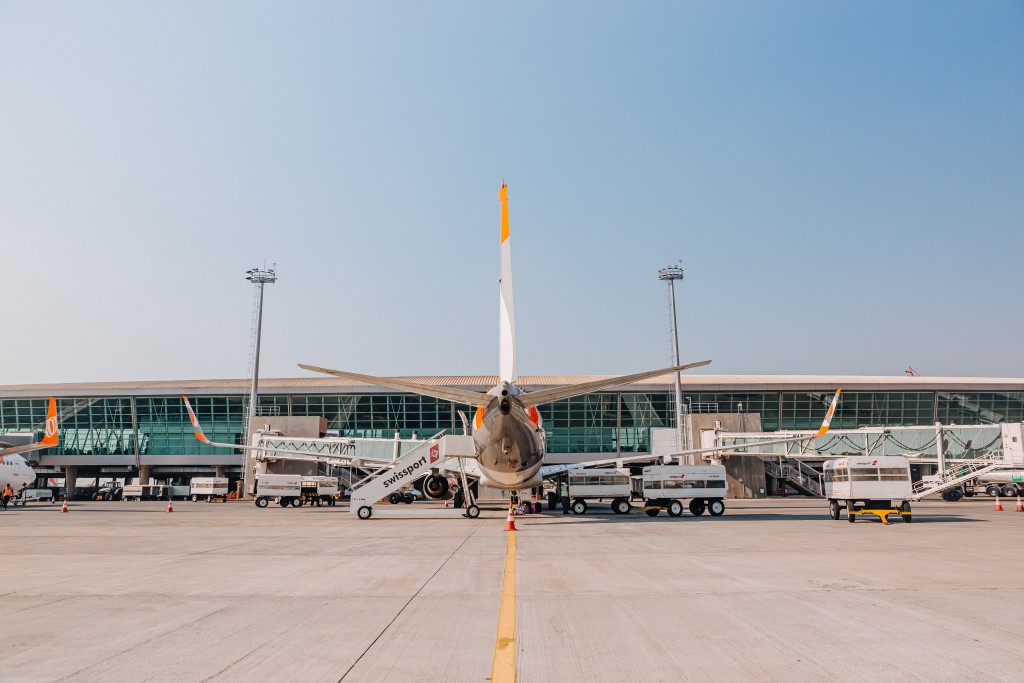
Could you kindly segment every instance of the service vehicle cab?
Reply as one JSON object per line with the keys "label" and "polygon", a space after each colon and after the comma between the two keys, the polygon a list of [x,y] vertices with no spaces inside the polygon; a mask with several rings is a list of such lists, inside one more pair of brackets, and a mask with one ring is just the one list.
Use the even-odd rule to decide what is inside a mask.
{"label": "service vehicle cab", "polygon": [[825,495],[829,502],[830,517],[838,521],[841,509],[846,508],[848,521],[854,522],[858,514],[875,514],[886,524],[890,515],[902,517],[907,523],[912,521],[909,499],[912,494],[911,472],[908,460],[901,456],[855,456],[826,461],[823,466]]}
{"label": "service vehicle cab", "polygon": [[616,469],[587,469],[568,472],[569,497],[571,501],[570,508],[574,514],[585,514],[588,508],[587,500],[610,500],[612,509],[615,514],[628,514],[631,509],[630,499],[631,493],[629,475],[627,471]]}
{"label": "service vehicle cab", "polygon": [[663,465],[643,467],[642,494],[646,502],[644,511],[651,517],[657,516],[661,510],[666,510],[670,516],[677,517],[683,513],[683,501],[687,501],[690,512],[696,516],[700,516],[707,510],[713,516],[721,516],[725,509],[724,502],[727,496],[727,483],[725,467],[717,465]]}

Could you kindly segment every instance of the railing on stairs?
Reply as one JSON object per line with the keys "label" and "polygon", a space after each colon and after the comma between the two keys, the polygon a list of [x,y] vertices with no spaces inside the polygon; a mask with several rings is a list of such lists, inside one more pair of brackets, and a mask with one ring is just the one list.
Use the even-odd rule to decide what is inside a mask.
{"label": "railing on stairs", "polygon": [[824,497],[824,490],[822,478],[822,474],[805,463],[795,458],[784,458],[780,456],[778,459],[765,459],[764,464],[766,471],[775,478],[780,479],[813,496]]}
{"label": "railing on stairs", "polygon": [[991,471],[1005,467],[1002,451],[993,451],[980,458],[967,461],[957,461],[948,465],[944,471],[936,475],[926,477],[912,485],[912,500],[919,500],[929,495],[942,492],[965,483]]}

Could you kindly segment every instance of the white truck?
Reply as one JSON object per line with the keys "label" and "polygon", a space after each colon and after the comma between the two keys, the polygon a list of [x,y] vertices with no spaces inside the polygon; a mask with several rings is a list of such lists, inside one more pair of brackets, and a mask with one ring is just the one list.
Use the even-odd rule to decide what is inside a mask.
{"label": "white truck", "polygon": [[912,522],[910,499],[912,492],[910,465],[906,457],[898,456],[855,456],[826,461],[823,466],[825,496],[828,500],[831,519],[838,520],[842,509],[846,508],[848,521],[853,523],[858,515],[869,514],[877,516],[886,524],[890,515],[901,517],[905,522]]}
{"label": "white truck", "polygon": [[587,500],[611,500],[611,508],[615,514],[628,514],[631,509],[630,499],[631,491],[629,475],[627,471],[616,469],[595,469],[574,470],[568,473],[569,497],[571,501],[570,509],[577,515],[585,514],[588,508]]}
{"label": "white truck", "polygon": [[661,465],[643,467],[642,495],[645,500],[645,512],[648,516],[655,517],[664,509],[671,517],[680,517],[683,512],[683,501],[687,501],[690,512],[696,516],[700,516],[707,510],[713,516],[721,516],[725,509],[724,503],[727,497],[727,481],[725,467],[718,465]]}
{"label": "white truck", "polygon": [[195,477],[190,480],[190,498],[193,502],[197,502],[201,500],[206,501],[216,498],[226,501],[228,490],[229,480],[225,477]]}
{"label": "white truck", "polygon": [[281,507],[293,506],[298,508],[301,504],[302,475],[284,475],[260,473],[257,478],[255,492],[255,506],[265,509],[272,500],[276,500]]}
{"label": "white truck", "polygon": [[338,478],[325,476],[305,476],[301,478],[300,493],[300,505],[307,504],[321,506],[325,505],[334,506],[340,491]]}

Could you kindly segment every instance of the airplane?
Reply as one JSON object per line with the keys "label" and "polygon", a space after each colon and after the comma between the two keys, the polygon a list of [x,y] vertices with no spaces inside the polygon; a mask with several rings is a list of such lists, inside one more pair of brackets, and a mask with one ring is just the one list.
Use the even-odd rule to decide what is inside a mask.
{"label": "airplane", "polygon": [[51,396],[45,426],[45,434],[43,439],[35,443],[17,446],[0,447],[0,491],[9,484],[16,493],[35,482],[36,475],[34,470],[21,454],[56,446],[58,442],[58,425],[55,398]]}
{"label": "airplane", "polygon": [[[302,369],[471,406],[475,409],[471,432],[474,442],[475,457],[466,463],[466,473],[483,485],[513,492],[542,485],[544,478],[572,469],[599,465],[653,459],[649,454],[566,465],[543,465],[546,443],[544,427],[537,406],[548,403],[708,365],[709,360],[535,391],[524,391],[517,383],[514,313],[507,186],[503,181],[498,196],[501,206],[499,305],[499,383],[487,392],[428,385],[398,378],[374,376],[299,363]],[[219,447],[308,456],[308,452],[216,443],[207,439],[187,399],[183,396],[197,438],[203,443]],[[836,392],[821,428],[816,434],[759,442],[758,446],[807,440],[826,433],[839,399],[840,391]],[[427,477],[423,486],[424,494],[433,498],[445,496],[448,488],[443,477],[435,473]],[[724,452],[746,449],[756,444],[743,444],[734,446],[681,450],[671,456]]]}

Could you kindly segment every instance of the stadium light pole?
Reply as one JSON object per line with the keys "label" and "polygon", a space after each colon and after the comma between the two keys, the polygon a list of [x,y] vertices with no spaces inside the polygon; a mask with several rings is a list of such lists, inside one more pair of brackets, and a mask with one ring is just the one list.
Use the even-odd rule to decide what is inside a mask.
{"label": "stadium light pole", "polygon": [[[674,357],[674,365],[679,367],[680,363],[679,341],[678,337],[675,288],[675,281],[684,279],[684,272],[680,264],[676,265],[671,265],[659,270],[659,279],[667,283],[670,305],[670,326]],[[683,440],[684,430],[682,404],[681,381],[680,373],[676,371],[674,384],[676,411],[676,424],[677,447],[680,451],[685,449],[686,445]]]}
{"label": "stadium light pole", "polygon": [[[248,438],[253,420],[257,414],[257,403],[259,368],[264,294],[265,285],[275,283],[277,278],[274,266],[269,269],[253,268],[247,271],[247,280],[257,287],[254,335],[252,342],[252,366],[249,402],[249,413],[246,425],[246,438]],[[248,452],[245,452],[243,471],[243,496],[247,494],[250,481]]]}

